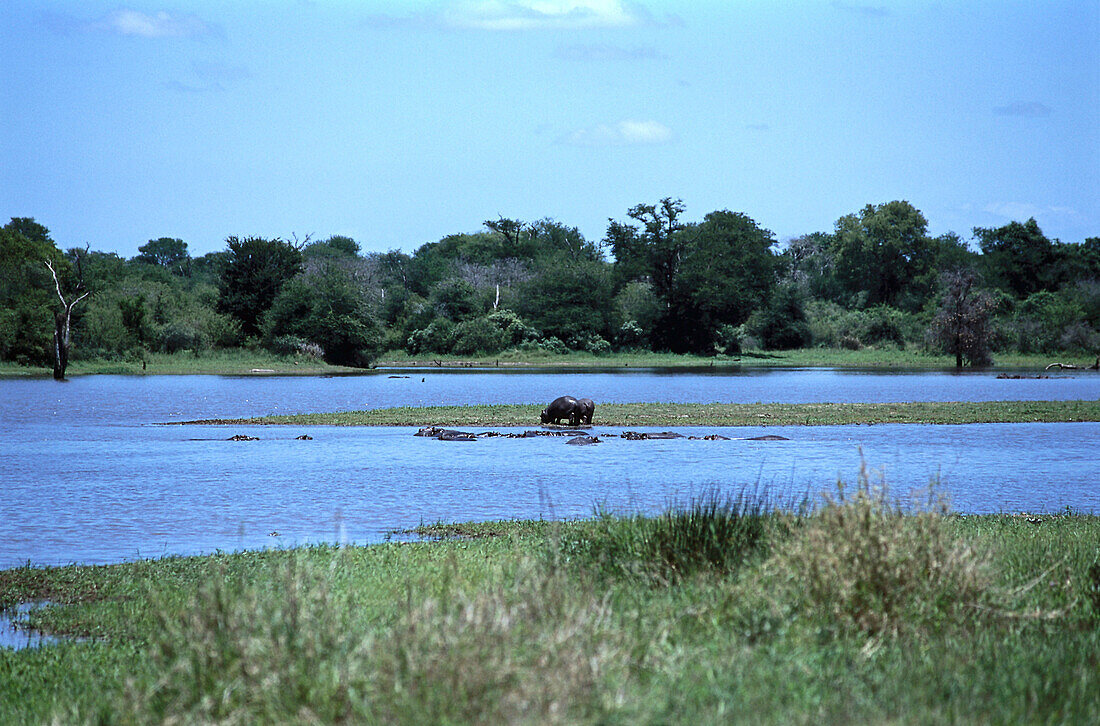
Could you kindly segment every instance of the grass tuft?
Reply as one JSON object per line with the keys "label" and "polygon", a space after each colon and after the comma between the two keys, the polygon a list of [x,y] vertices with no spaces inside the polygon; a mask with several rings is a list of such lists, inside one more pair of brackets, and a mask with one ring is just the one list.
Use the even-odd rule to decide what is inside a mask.
{"label": "grass tuft", "polygon": [[922,629],[962,623],[988,609],[995,590],[989,567],[989,556],[958,538],[947,525],[947,507],[939,501],[912,512],[890,499],[885,483],[873,485],[865,467],[861,467],[856,490],[850,493],[840,481],[836,495],[826,496],[822,506],[805,518],[763,571],[775,582],[763,585],[756,593],[773,593],[789,608],[815,620],[826,631],[872,635],[897,635],[907,629]]}
{"label": "grass tuft", "polygon": [[615,516],[601,511],[589,530],[574,530],[575,535],[562,538],[559,555],[566,561],[614,577],[641,578],[656,584],[671,585],[699,573],[728,573],[734,571],[749,558],[763,549],[774,519],[768,515],[773,508],[767,497],[743,490],[734,496],[712,489],[682,506],[672,506],[655,518],[642,515]]}

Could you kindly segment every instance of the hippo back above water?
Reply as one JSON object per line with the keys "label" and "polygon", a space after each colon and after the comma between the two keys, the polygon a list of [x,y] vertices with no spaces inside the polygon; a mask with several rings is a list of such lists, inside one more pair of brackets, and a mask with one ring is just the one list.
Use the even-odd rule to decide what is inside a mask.
{"label": "hippo back above water", "polygon": [[553,400],[546,408],[541,411],[540,418],[542,424],[554,423],[557,424],[563,419],[569,419],[571,425],[575,425],[576,413],[576,409],[578,404],[577,399],[571,396],[562,396]]}

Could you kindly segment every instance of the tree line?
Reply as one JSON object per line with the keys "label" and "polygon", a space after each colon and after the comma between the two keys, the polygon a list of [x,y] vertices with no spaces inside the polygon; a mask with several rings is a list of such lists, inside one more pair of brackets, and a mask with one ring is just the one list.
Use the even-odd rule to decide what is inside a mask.
{"label": "tree line", "polygon": [[712,355],[806,347],[915,346],[952,353],[958,364],[986,364],[995,352],[1097,351],[1100,347],[1100,237],[1069,244],[1046,237],[1034,219],[972,230],[977,251],[956,234],[929,236],[924,214],[904,200],[869,206],[837,220],[832,231],[807,234],[779,245],[771,232],[743,213],[719,209],[691,222],[681,199],[666,198],[652,204],[638,204],[610,221],[602,241],[588,241],[577,229],[553,220],[487,219],[481,232],[449,235],[413,251],[363,252],[356,240],[336,235],[322,241],[228,237],[224,250],[192,258],[183,239],[150,239],[132,259],[87,248],[59,249],[46,227],[31,218],[14,218],[0,230],[0,360],[51,367],[62,378],[69,347],[78,358],[139,358],[146,353],[261,346],[275,353],[316,356],[336,365],[369,366],[388,349],[416,355],[496,355],[508,350],[564,352],[659,351]]}

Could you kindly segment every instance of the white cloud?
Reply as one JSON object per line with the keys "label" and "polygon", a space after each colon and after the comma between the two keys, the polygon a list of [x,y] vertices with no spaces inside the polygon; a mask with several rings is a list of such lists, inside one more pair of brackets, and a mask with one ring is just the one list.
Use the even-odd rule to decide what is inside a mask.
{"label": "white cloud", "polygon": [[640,22],[640,18],[621,0],[466,0],[456,3],[443,13],[447,23],[455,26],[489,30],[573,29],[629,26]]}
{"label": "white cloud", "polygon": [[1024,221],[1030,218],[1040,219],[1052,217],[1078,217],[1078,212],[1074,208],[1063,206],[1044,206],[1020,202],[998,202],[985,205],[982,211],[995,216],[1016,221]]}
{"label": "white cloud", "polygon": [[94,28],[123,35],[153,38],[201,36],[212,32],[212,28],[194,14],[174,14],[162,11],[152,14],[129,9],[114,10],[100,21],[94,24]]}
{"label": "white cloud", "polygon": [[561,141],[566,144],[578,146],[605,146],[650,145],[668,143],[674,138],[670,128],[656,121],[649,120],[645,121],[625,120],[613,125],[602,124],[576,130],[565,136]]}

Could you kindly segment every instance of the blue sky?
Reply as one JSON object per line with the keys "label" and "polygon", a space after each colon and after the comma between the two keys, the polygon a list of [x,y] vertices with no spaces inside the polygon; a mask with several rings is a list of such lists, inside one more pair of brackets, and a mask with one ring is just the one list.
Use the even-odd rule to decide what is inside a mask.
{"label": "blue sky", "polygon": [[365,250],[412,249],[451,233],[476,231],[489,218],[556,219],[599,241],[611,216],[621,220],[630,206],[668,196],[683,198],[690,221],[718,208],[744,212],[782,239],[832,228],[835,220],[868,204],[904,198],[923,211],[934,235],[1035,217],[1049,236],[1073,243],[1100,234],[1100,2],[1085,1],[897,2],[874,0],[783,2],[677,2],[610,0],[313,1],[117,3],[4,0],[0,20],[0,216],[35,216],[63,247],[84,246],[131,256],[150,238],[182,237],[195,255],[223,249],[227,235],[353,237]]}

